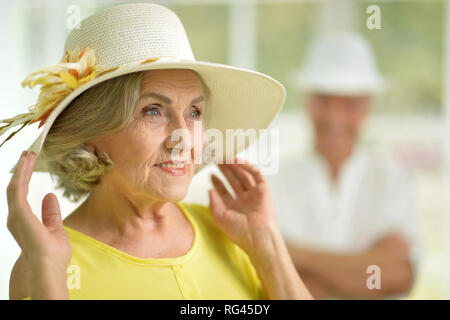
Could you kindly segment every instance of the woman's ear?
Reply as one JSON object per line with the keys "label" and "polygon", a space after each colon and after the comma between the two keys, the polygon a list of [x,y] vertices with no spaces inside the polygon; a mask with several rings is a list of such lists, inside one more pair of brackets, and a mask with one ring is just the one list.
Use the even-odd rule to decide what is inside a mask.
{"label": "woman's ear", "polygon": [[83,143],[86,145],[86,149],[90,152],[92,153],[96,153],[96,147],[94,143],[95,142],[90,141]]}

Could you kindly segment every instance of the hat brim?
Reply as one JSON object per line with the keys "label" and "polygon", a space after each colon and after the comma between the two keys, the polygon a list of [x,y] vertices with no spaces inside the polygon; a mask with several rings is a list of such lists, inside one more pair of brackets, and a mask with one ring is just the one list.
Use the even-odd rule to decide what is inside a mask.
{"label": "hat brim", "polygon": [[[41,152],[46,137],[52,125],[60,113],[78,96],[88,89],[104,81],[123,75],[135,72],[162,69],[190,69],[198,73],[210,90],[210,96],[208,102],[209,113],[207,128],[214,128],[220,130],[225,138],[226,129],[260,129],[267,128],[280,111],[286,98],[286,91],[283,85],[269,76],[258,72],[226,65],[208,62],[184,60],[170,61],[157,61],[151,63],[134,65],[127,68],[121,68],[97,77],[81,86],[65,97],[51,113],[44,124],[42,132],[27,150],[35,152],[38,156],[34,170],[36,172],[49,172],[49,167]],[[232,153],[236,154],[244,150],[254,141],[245,139],[244,143],[237,143]],[[232,156],[224,149],[224,156]],[[9,172],[13,173],[18,163]],[[260,130],[256,130],[257,137]]]}

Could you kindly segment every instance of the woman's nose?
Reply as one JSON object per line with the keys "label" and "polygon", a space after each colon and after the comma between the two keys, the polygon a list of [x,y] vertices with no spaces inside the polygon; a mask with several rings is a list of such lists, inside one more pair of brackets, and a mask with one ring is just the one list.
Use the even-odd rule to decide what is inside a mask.
{"label": "woman's nose", "polygon": [[165,145],[167,149],[180,148],[186,150],[191,147],[190,134],[184,118],[179,119],[174,119],[169,127],[169,132],[168,136],[165,141]]}

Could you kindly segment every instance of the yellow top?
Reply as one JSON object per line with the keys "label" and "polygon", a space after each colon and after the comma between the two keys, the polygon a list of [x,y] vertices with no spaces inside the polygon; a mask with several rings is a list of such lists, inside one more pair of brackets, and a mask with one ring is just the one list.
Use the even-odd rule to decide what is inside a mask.
{"label": "yellow top", "polygon": [[151,258],[143,259],[128,254],[75,230],[65,226],[73,252],[71,261],[67,270],[68,278],[68,286],[70,299],[226,299],[263,299],[263,292],[261,284],[254,268],[245,252],[227,238],[215,225],[212,214],[208,208],[201,205],[176,203],[180,208],[193,227],[194,233],[193,245],[185,255],[173,258]]}

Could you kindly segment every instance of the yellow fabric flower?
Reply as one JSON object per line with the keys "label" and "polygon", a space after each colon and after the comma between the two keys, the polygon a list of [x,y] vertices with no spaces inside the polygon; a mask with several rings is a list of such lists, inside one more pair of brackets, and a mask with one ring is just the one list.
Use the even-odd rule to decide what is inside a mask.
{"label": "yellow fabric flower", "polygon": [[78,48],[72,51],[67,51],[64,57],[61,59],[60,64],[42,69],[34,72],[24,79],[22,86],[28,86],[32,88],[36,85],[42,86],[37,104],[29,111],[37,116],[30,123],[41,121],[39,127],[42,126],[53,108],[68,94],[80,86],[96,77],[96,69],[106,69],[95,65],[95,50],[86,47],[81,50]]}
{"label": "yellow fabric flower", "polygon": [[109,68],[96,64],[95,50],[87,47],[82,49],[78,48],[66,52],[59,64],[41,69],[31,73],[22,81],[22,86],[32,88],[39,84],[41,88],[37,103],[30,108],[28,113],[22,113],[12,118],[1,120],[1,123],[7,124],[0,127],[0,135],[15,126],[22,124],[21,128],[9,135],[7,139],[0,145],[0,147],[22,129],[25,125],[40,121],[39,128],[43,125],[53,109],[70,93],[82,85],[92,80],[98,76],[115,70],[134,65],[152,62],[158,60],[158,58],[137,62],[130,63],[122,66]]}

